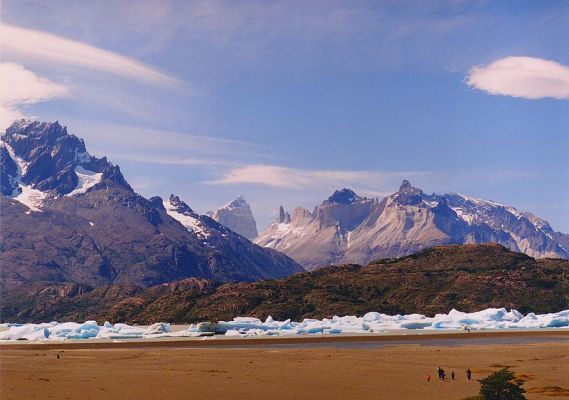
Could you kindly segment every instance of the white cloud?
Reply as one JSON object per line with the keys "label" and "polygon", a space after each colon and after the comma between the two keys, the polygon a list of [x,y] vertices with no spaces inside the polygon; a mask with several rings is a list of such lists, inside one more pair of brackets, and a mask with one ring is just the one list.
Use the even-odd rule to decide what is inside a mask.
{"label": "white cloud", "polygon": [[468,72],[466,83],[470,86],[494,95],[501,95],[531,99],[549,98],[564,99],[569,99],[569,67],[553,61],[530,57],[507,57],[495,61],[486,66],[475,66]]}
{"label": "white cloud", "polygon": [[425,172],[387,172],[365,171],[333,170],[307,170],[270,165],[248,165],[232,169],[228,172],[220,179],[206,182],[210,184],[221,185],[246,184],[255,184],[281,188],[290,188],[295,189],[320,187],[324,186],[341,187],[339,186],[361,187],[375,187],[385,182],[385,180],[395,178],[399,179],[403,178],[416,176],[425,174]]}
{"label": "white cloud", "polygon": [[56,36],[49,33],[16,27],[0,23],[0,45],[4,53],[9,52],[21,57],[30,58],[41,61],[81,67],[109,73],[132,79],[163,86],[179,83],[176,79],[140,62],[124,56],[86,44]]}
{"label": "white cloud", "polygon": [[0,129],[5,129],[13,121],[24,116],[21,108],[28,105],[59,97],[64,96],[68,93],[68,88],[64,85],[53,82],[37,75],[33,72],[16,63],[8,62],[0,63]]}

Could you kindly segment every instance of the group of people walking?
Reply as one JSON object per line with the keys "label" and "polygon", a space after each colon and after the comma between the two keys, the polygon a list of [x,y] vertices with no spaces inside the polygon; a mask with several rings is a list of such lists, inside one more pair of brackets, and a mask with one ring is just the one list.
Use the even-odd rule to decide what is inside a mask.
{"label": "group of people walking", "polygon": [[[445,370],[438,366],[437,371],[439,380],[445,381],[446,375],[446,374]],[[472,376],[472,372],[470,369],[466,369],[466,376],[469,381],[470,381]],[[456,376],[454,371],[451,371],[451,375],[450,376],[453,381],[455,380]],[[431,378],[430,374],[428,374],[427,377],[427,382],[430,382]]]}

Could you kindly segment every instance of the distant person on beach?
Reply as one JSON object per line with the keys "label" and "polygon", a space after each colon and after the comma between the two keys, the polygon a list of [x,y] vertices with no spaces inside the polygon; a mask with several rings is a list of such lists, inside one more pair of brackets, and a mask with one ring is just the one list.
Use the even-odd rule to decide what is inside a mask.
{"label": "distant person on beach", "polygon": [[446,374],[443,368],[441,371],[441,378],[444,382]]}
{"label": "distant person on beach", "polygon": [[455,372],[453,371],[451,371],[451,378],[454,382],[455,378]]}
{"label": "distant person on beach", "polygon": [[466,373],[467,379],[470,381],[471,380],[472,372],[470,369],[467,369]]}
{"label": "distant person on beach", "polygon": [[437,371],[439,380],[440,378],[441,380],[442,374],[442,370],[440,366],[438,366]]}
{"label": "distant person on beach", "polygon": [[430,382],[431,378],[430,374],[427,374],[426,379],[427,382]]}

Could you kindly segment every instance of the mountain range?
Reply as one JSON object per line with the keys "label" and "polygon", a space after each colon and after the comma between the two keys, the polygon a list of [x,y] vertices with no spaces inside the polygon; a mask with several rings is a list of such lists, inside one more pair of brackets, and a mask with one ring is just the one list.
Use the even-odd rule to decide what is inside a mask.
{"label": "mountain range", "polygon": [[366,264],[377,259],[401,257],[437,245],[497,242],[509,249],[537,258],[548,257],[569,259],[569,235],[554,231],[547,222],[528,212],[522,212],[510,206],[457,194],[427,194],[404,180],[397,192],[381,200],[362,197],[348,189],[339,190],[311,211],[298,207],[290,214],[281,207],[278,219],[257,236],[256,224],[249,205],[242,196],[209,215],[199,215],[178,196],[143,198],[132,189],[118,167],[107,160],[89,155],[84,142],[58,123],[19,120],[10,126],[0,139],[0,261],[3,267],[0,273],[0,289],[10,290],[34,283],[72,283],[97,287],[112,284],[132,284],[143,288],[187,278],[209,279],[224,282],[278,278],[332,264]]}
{"label": "mountain range", "polygon": [[554,231],[549,223],[529,212],[522,212],[511,206],[454,193],[448,194],[427,194],[405,180],[397,192],[381,200],[361,197],[349,189],[339,190],[311,211],[298,207],[290,214],[281,207],[278,218],[253,241],[262,246],[280,251],[294,259],[310,271],[331,264],[354,263],[364,265],[376,259],[401,257],[432,246],[448,244],[499,243],[512,250],[538,258],[548,257],[569,259],[569,235]]}
{"label": "mountain range", "polygon": [[88,153],[84,142],[58,123],[21,120],[12,124],[1,137],[0,148],[0,215],[1,223],[0,236],[1,290],[13,290],[35,283],[68,283],[89,285],[93,287],[111,284],[130,284],[146,287],[191,277],[212,279],[218,281],[247,281],[283,277],[303,270],[299,264],[278,251],[258,246],[207,216],[195,213],[184,201],[173,195],[165,200],[159,197],[145,198],[135,192],[123,176],[119,167],[102,158],[93,157]]}
{"label": "mountain range", "polygon": [[[291,215],[281,207],[277,220],[257,236],[256,224],[249,204],[241,197],[209,215],[200,215],[178,196],[144,198],[133,190],[118,167],[107,160],[89,155],[84,142],[58,123],[17,120],[0,137],[0,314],[2,321],[22,322],[55,319],[102,319],[144,323],[160,320],[183,322],[248,315],[287,318],[317,317],[373,311],[430,314],[456,307],[467,311],[493,306],[512,306],[521,310],[550,311],[568,306],[568,261],[569,235],[554,231],[546,221],[506,205],[456,194],[426,194],[405,180],[397,192],[381,200],[362,197],[348,189],[339,190],[311,211],[297,207]],[[314,270],[330,264],[338,264],[308,273],[303,268]]]}

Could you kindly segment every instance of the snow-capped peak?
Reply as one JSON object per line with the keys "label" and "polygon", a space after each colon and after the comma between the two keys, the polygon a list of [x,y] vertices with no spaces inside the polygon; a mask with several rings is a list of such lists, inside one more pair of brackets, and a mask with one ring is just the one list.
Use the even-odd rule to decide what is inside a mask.
{"label": "snow-capped peak", "polygon": [[205,225],[200,220],[199,215],[195,214],[192,210],[186,203],[179,199],[179,197],[172,194],[169,199],[163,201],[163,205],[168,215],[169,215],[183,225],[187,229],[195,233],[200,239],[207,239],[210,235]]}
{"label": "snow-capped peak", "polygon": [[173,194],[171,194],[168,201],[169,204],[171,209],[177,212],[184,214],[190,214],[194,213],[193,211],[188,204],[183,201],[177,196]]}
{"label": "snow-capped peak", "polygon": [[[84,141],[76,136],[67,132],[67,128],[56,122],[42,122],[31,120],[24,119],[13,122],[1,138],[2,148],[7,150],[2,152],[2,173],[9,178],[10,184],[3,184],[2,191],[4,195],[10,196],[13,190],[17,190],[18,194],[34,192],[34,199],[55,198],[62,196],[72,196],[83,195],[105,180],[105,188],[116,185],[128,190],[132,190],[122,175],[119,168],[113,165],[104,158],[99,159],[90,155],[86,149]],[[40,205],[34,203],[34,207],[38,209]],[[12,196],[18,200],[16,193]],[[13,168],[16,163],[18,168]],[[38,195],[38,190],[43,196]]]}

